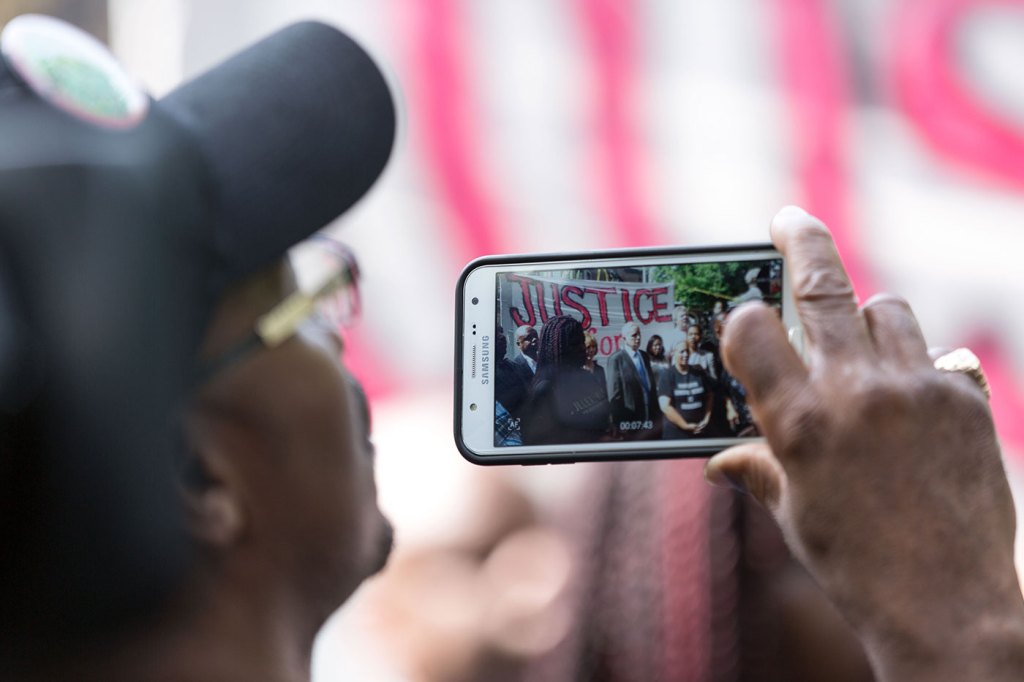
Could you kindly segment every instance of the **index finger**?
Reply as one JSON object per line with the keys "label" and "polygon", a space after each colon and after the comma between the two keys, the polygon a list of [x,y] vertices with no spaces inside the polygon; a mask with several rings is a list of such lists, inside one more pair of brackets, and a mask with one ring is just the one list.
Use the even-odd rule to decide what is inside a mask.
{"label": "index finger", "polygon": [[798,207],[788,205],[776,215],[771,224],[771,240],[783,255],[790,273],[794,302],[813,358],[826,358],[834,356],[856,356],[873,352],[870,336],[851,283],[843,266],[830,233],[823,223]]}
{"label": "index finger", "polygon": [[770,436],[775,430],[775,423],[779,415],[792,405],[794,396],[805,392],[807,369],[788,340],[786,332],[774,311],[760,302],[747,302],[728,315],[721,343],[722,358],[727,370],[735,376],[746,389],[749,403],[766,435]]}

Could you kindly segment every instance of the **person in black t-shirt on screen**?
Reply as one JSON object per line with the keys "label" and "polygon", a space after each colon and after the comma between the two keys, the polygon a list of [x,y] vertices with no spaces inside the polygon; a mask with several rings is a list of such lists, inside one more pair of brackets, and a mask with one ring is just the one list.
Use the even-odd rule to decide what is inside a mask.
{"label": "person in black t-shirt on screen", "polygon": [[663,439],[683,439],[695,437],[703,432],[710,422],[714,395],[712,381],[700,367],[690,364],[690,354],[685,341],[680,341],[673,350],[673,365],[660,376],[658,384],[658,404],[665,417]]}

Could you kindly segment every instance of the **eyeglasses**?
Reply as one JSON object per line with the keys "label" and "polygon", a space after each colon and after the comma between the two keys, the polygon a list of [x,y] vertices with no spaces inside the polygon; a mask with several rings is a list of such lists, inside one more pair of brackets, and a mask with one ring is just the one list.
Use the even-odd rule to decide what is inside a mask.
{"label": "eyeglasses", "polygon": [[[295,255],[299,272],[300,288],[258,319],[253,329],[245,339],[217,357],[202,363],[198,373],[197,384],[202,384],[216,374],[237,363],[250,353],[260,348],[275,348],[294,336],[304,324],[312,321],[335,332],[352,324],[361,311],[358,287],[359,269],[354,255],[348,247],[325,235],[316,235],[297,248]],[[312,279],[314,283],[311,287],[302,287],[301,282]]]}

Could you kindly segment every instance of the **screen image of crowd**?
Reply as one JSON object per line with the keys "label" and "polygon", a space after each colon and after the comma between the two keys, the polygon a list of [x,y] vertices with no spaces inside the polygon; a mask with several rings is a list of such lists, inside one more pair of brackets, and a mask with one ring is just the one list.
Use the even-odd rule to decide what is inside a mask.
{"label": "screen image of crowd", "polygon": [[736,261],[660,266],[605,268],[498,276],[495,389],[495,446],[578,444],[630,440],[677,440],[751,437],[758,435],[742,386],[723,366],[719,344],[731,310],[745,301],[759,300],[775,308],[781,316],[782,260]]}

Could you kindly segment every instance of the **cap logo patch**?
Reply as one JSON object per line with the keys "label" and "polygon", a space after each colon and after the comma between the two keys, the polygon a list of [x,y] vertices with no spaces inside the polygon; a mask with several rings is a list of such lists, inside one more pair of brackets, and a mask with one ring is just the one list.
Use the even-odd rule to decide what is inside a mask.
{"label": "cap logo patch", "polygon": [[30,14],[20,16],[9,22],[0,34],[0,53],[10,68],[43,100],[80,119],[104,127],[122,129],[134,127],[144,119],[149,107],[149,97],[124,70],[105,46],[87,33],[65,22],[51,17]]}

